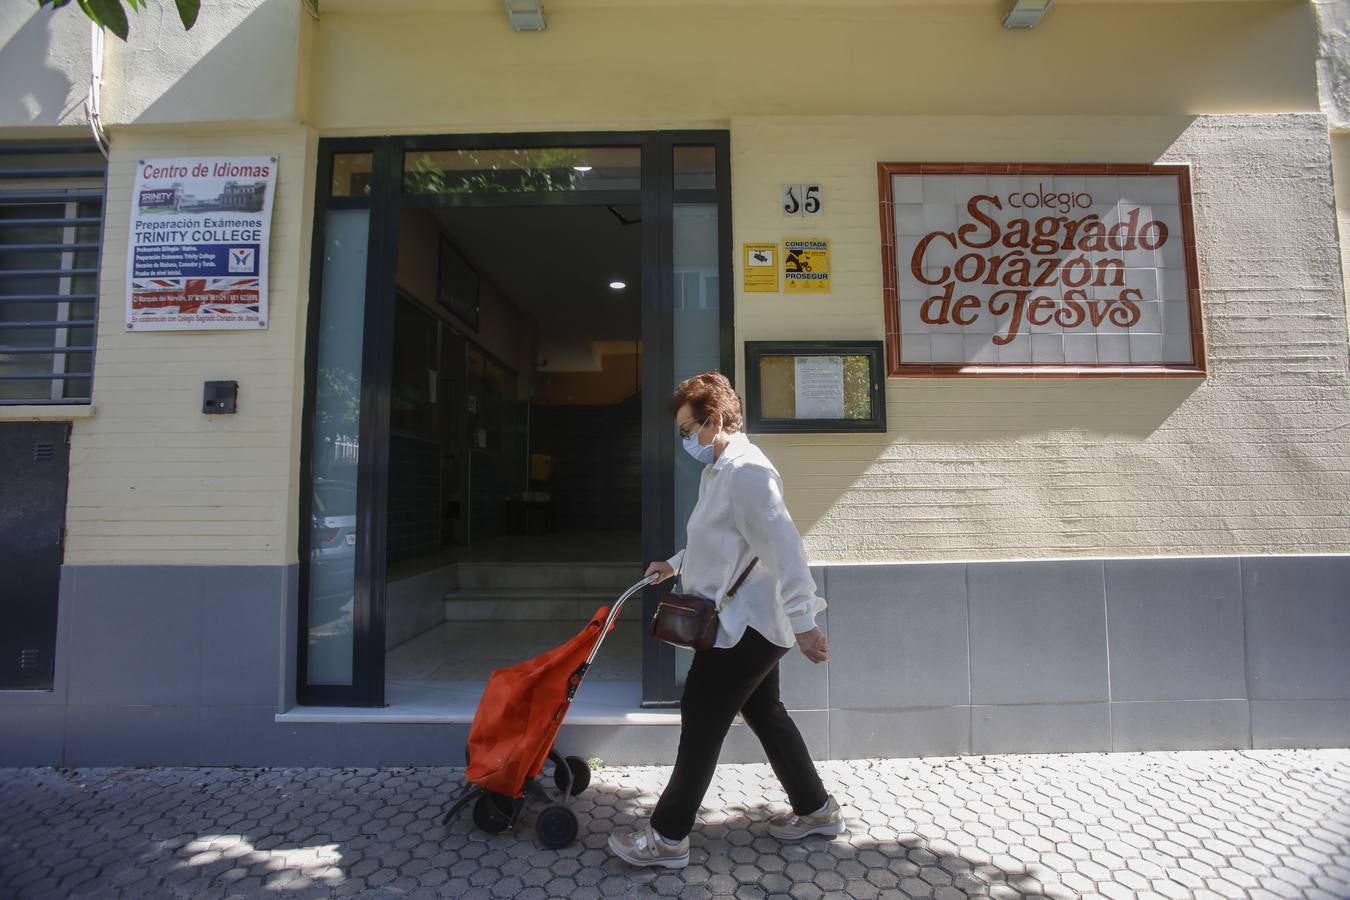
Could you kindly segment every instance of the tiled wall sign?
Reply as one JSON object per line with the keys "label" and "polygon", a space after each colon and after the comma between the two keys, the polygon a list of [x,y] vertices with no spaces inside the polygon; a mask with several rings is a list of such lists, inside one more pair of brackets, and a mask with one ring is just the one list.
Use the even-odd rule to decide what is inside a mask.
{"label": "tiled wall sign", "polygon": [[1188,170],[1183,166],[881,164],[879,170],[886,292],[888,369],[895,375],[1062,374],[1199,375],[1204,371]]}
{"label": "tiled wall sign", "polygon": [[823,194],[819,184],[801,184],[799,185],[782,185],[781,190],[781,203],[784,215],[790,217],[797,216],[812,217],[824,215]]}

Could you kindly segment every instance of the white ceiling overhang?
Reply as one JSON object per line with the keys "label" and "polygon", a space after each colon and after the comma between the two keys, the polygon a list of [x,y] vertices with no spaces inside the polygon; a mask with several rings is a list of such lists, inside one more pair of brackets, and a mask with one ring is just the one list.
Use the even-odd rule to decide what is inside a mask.
{"label": "white ceiling overhang", "polygon": [[[1001,18],[1012,4],[1010,0],[542,0],[545,16],[554,11],[605,8],[632,10],[647,8],[681,7],[696,15],[698,7],[741,8],[815,7],[820,9],[845,7],[962,6],[990,8],[991,15]],[[318,0],[319,13],[364,14],[461,12],[474,12],[500,15],[505,22],[506,14],[502,0]],[[1253,3],[1267,0],[1055,0],[1055,6],[1096,6],[1126,5],[1145,6],[1160,3],[1192,4],[1197,3]]]}

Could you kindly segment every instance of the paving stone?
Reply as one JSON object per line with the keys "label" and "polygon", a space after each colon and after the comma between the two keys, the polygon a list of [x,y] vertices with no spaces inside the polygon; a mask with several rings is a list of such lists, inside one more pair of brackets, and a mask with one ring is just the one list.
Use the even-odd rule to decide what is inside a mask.
{"label": "paving stone", "polygon": [[725,894],[734,893],[739,887],[737,880],[732,876],[725,874],[714,874],[707,880],[706,884],[709,890],[714,894]]}
{"label": "paving stone", "polygon": [[529,806],[518,830],[493,837],[477,833],[467,815],[443,828],[439,814],[463,780],[458,769],[0,769],[0,896],[253,898],[432,897],[590,900],[599,896],[784,897],[1094,897],[1171,898],[1349,896],[1350,750],[1038,755],[822,762],[821,773],[846,808],[847,836],[781,844],[765,834],[767,817],[787,807],[767,765],[720,767],[693,835],[693,864],[683,870],[635,870],[611,857],[604,843],[615,822],[640,822],[667,781],[668,767],[604,768],[576,804],[583,831],[574,846],[558,852],[539,848]]}

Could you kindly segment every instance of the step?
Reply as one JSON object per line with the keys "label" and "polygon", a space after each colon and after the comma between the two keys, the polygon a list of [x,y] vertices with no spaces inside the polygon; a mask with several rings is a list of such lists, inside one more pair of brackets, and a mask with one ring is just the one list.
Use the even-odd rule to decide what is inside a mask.
{"label": "step", "polygon": [[[387,706],[351,708],[298,706],[274,715],[275,722],[290,725],[334,722],[342,727],[360,723],[361,746],[371,748],[372,757],[362,764],[374,766],[418,765],[463,766],[468,732],[484,687],[483,681],[430,684],[392,683],[386,687]],[[604,682],[585,680],[565,716],[556,744],[562,754],[599,759],[606,765],[672,765],[681,733],[679,708],[642,708],[640,682],[633,681]],[[730,729],[719,756],[720,763],[762,763],[766,759],[759,741],[738,716]],[[431,740],[409,732],[408,724],[434,727]],[[816,751],[815,758],[828,758],[821,748]]]}
{"label": "step", "polygon": [[644,567],[637,563],[484,563],[464,562],[457,566],[458,586],[465,590],[488,589],[492,590],[565,588],[595,590],[619,594],[642,576]]}
{"label": "step", "polygon": [[[349,764],[376,767],[407,766],[462,766],[473,714],[482,691],[482,683],[465,686],[457,705],[446,703],[396,704],[378,708],[296,707],[273,715],[274,722],[292,727],[328,723],[361,736],[343,751]],[[673,764],[682,731],[678,708],[643,708],[634,700],[607,696],[596,699],[582,696],[591,688],[609,685],[584,683],[556,738],[556,748],[564,755],[599,759],[603,765],[666,766]],[[729,730],[719,754],[718,763],[764,763],[766,758],[757,738],[738,716]],[[825,749],[812,749],[816,759],[829,759]],[[638,697],[640,685],[628,692]]]}
{"label": "step", "polygon": [[[564,621],[584,623],[601,607],[613,604],[628,586],[617,589],[572,588],[530,589],[460,589],[445,593],[445,620],[450,621]],[[630,598],[619,617],[626,621],[642,618],[642,599],[640,594]]]}

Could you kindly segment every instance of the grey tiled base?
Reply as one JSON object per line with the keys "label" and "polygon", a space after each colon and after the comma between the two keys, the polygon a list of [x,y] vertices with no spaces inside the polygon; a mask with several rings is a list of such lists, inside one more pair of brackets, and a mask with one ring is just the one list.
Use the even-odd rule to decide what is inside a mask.
{"label": "grey tiled base", "polygon": [[828,666],[831,754],[834,758],[907,754],[1350,746],[1350,556],[1080,560],[824,567],[833,658]]}
{"label": "grey tiled base", "polygon": [[890,710],[836,709],[830,711],[831,757],[844,759],[857,758],[937,756],[969,754],[971,749],[970,706]]}
{"label": "grey tiled base", "polygon": [[1350,700],[1252,700],[1251,707],[1253,746],[1257,748],[1279,748],[1350,747]]}
{"label": "grey tiled base", "polygon": [[1035,704],[972,707],[972,752],[977,754],[1018,752],[1027,753],[1104,751],[1110,749],[1110,729],[1108,704],[1103,703]]}
{"label": "grey tiled base", "polygon": [[1117,751],[1219,749],[1241,749],[1251,746],[1251,720],[1248,700],[1197,700],[1193,701],[1117,702],[1111,704],[1112,749]]}
{"label": "grey tiled base", "polygon": [[[830,606],[819,622],[831,634],[831,661],[814,666],[793,649],[782,664],[782,693],[815,755],[826,759],[1019,752],[1350,746],[1350,556],[1292,556],[824,566],[811,571]],[[296,567],[68,566],[63,570],[55,685],[47,692],[0,692],[0,764],[455,764],[463,757],[451,718],[414,725],[388,722],[276,723],[275,711],[294,705],[298,603]],[[592,612],[589,601],[567,600],[570,620],[441,624],[388,652],[386,683],[484,680],[492,668],[520,661],[572,637]],[[575,724],[577,744],[626,762],[671,762],[679,729],[622,722]],[[636,682],[642,677],[642,622],[637,617],[619,623],[588,678],[598,682]],[[482,578],[521,581],[477,590],[537,591],[551,569],[482,567]],[[598,566],[578,568],[577,583],[599,591],[633,572]],[[755,741],[738,725],[724,749],[727,761],[762,759]]]}

